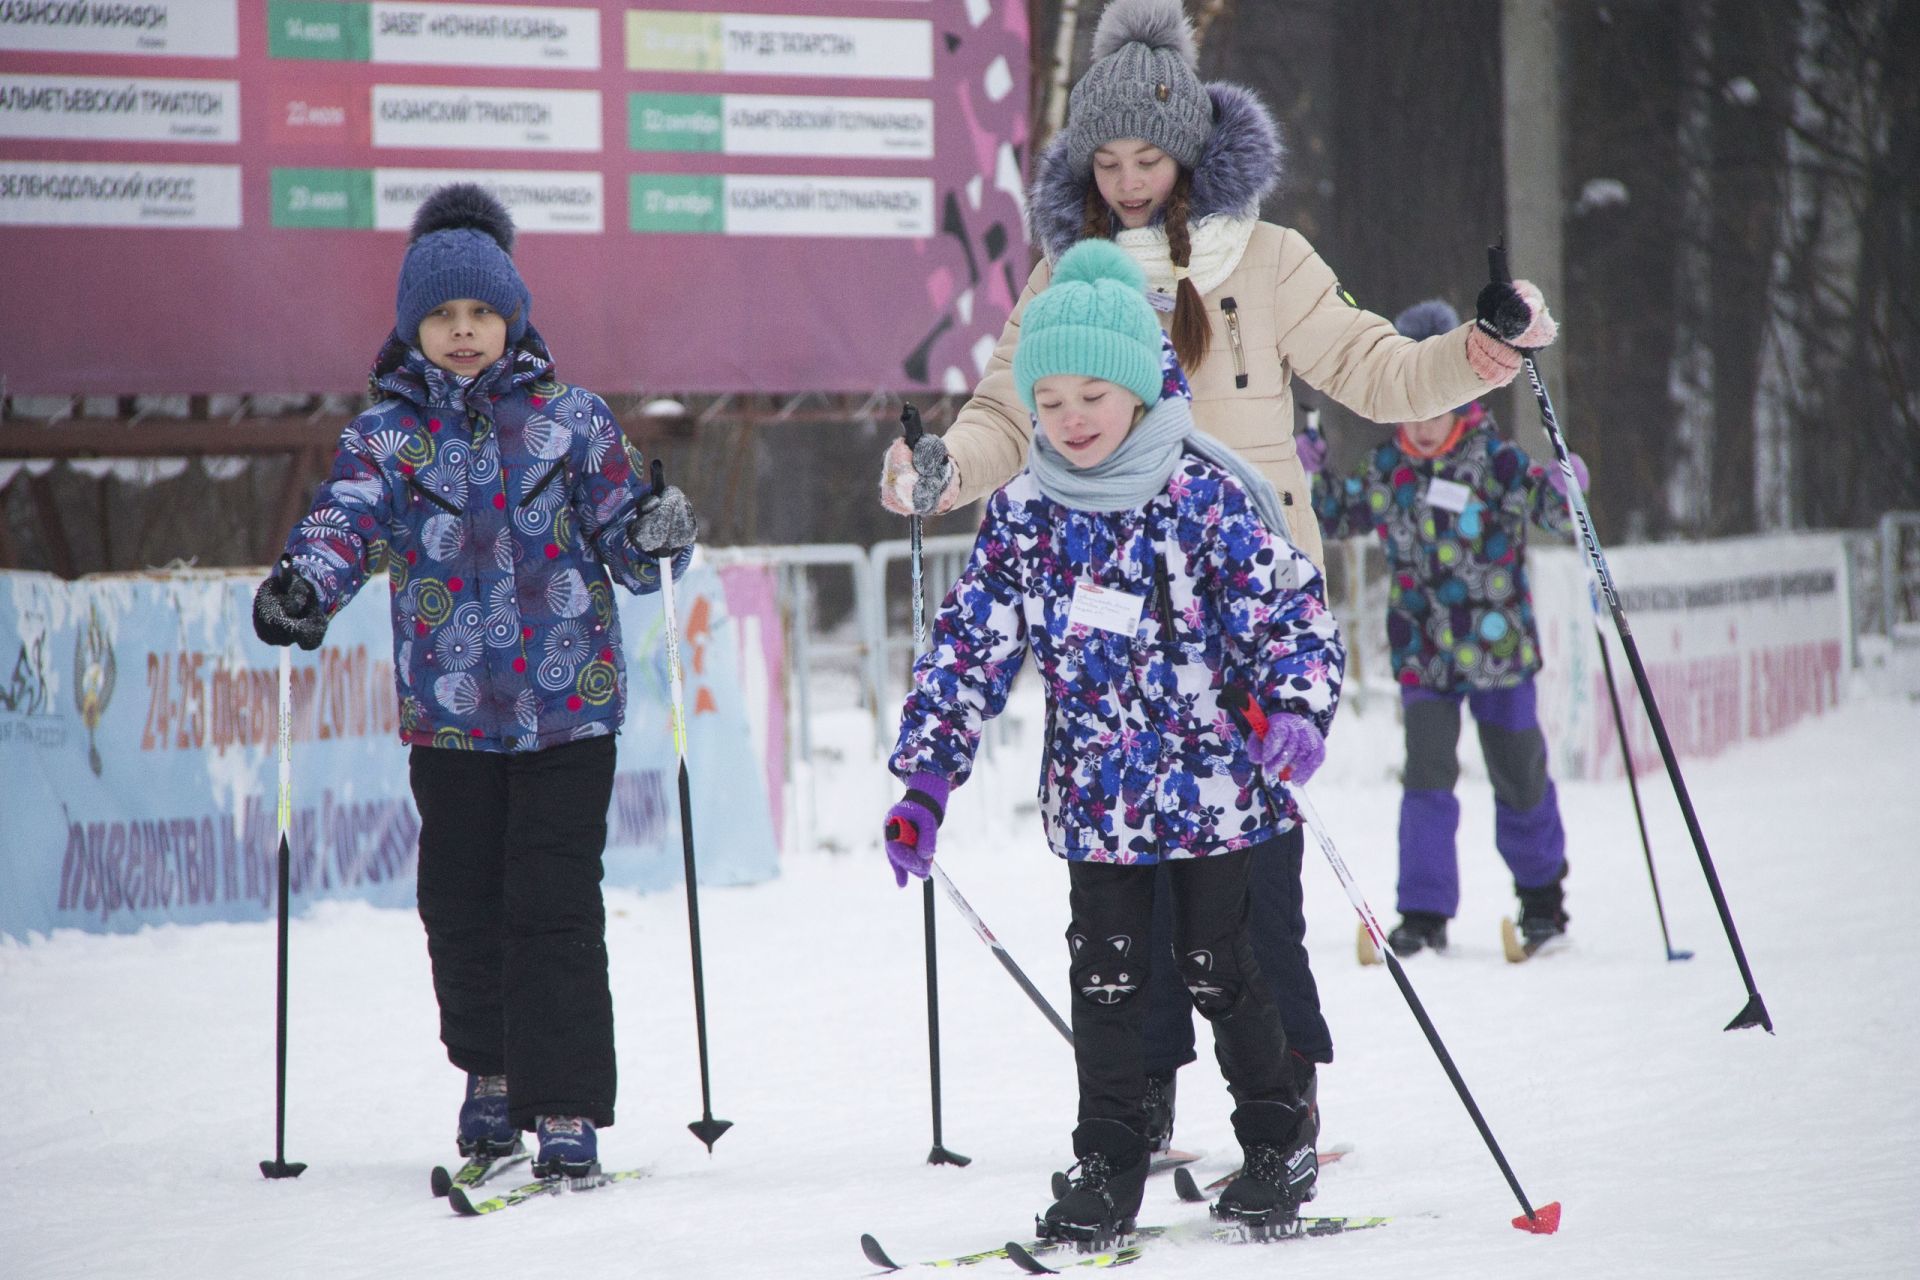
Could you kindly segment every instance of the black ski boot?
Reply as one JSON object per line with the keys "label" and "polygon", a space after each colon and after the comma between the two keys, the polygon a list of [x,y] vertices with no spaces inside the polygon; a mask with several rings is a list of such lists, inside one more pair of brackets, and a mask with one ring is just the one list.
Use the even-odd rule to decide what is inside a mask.
{"label": "black ski boot", "polygon": [[1447,949],[1447,917],[1437,913],[1418,911],[1405,911],[1400,921],[1388,935],[1388,942],[1395,953],[1403,957],[1412,956],[1425,948],[1442,953]]}
{"label": "black ski boot", "polygon": [[1170,1150],[1175,1111],[1176,1069],[1148,1074],[1145,1102],[1144,1136],[1150,1155],[1160,1155]]}
{"label": "black ski boot", "polygon": [[1537,888],[1523,888],[1516,885],[1516,892],[1520,905],[1518,928],[1527,950],[1531,953],[1550,940],[1565,934],[1570,918],[1563,908],[1564,895],[1563,884],[1567,869],[1564,860],[1560,871],[1550,883]]}
{"label": "black ski boot", "polygon": [[1320,1111],[1317,1099],[1317,1065],[1293,1050],[1289,1050],[1287,1059],[1294,1081],[1296,1093],[1301,1099],[1303,1107],[1298,1133],[1300,1142],[1317,1149],[1317,1139],[1321,1129]]}
{"label": "black ski boot", "polygon": [[1074,1241],[1097,1246],[1133,1229],[1144,1192],[1150,1159],[1145,1140],[1133,1129],[1117,1120],[1095,1119],[1081,1122],[1073,1133],[1073,1147],[1079,1162],[1070,1170],[1068,1190],[1036,1220],[1036,1233],[1041,1239]]}
{"label": "black ski boot", "polygon": [[1232,1123],[1245,1155],[1241,1173],[1227,1186],[1210,1210],[1214,1217],[1246,1224],[1264,1234],[1284,1234],[1291,1228],[1300,1206],[1313,1198],[1317,1176],[1317,1159],[1312,1140],[1303,1141],[1302,1108],[1276,1102],[1243,1103],[1233,1112]]}

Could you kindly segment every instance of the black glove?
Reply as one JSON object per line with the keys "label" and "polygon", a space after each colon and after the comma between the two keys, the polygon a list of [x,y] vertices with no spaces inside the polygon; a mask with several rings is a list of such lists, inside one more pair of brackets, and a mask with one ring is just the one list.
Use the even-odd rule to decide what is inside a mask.
{"label": "black glove", "polygon": [[299,645],[304,650],[315,650],[322,643],[327,626],[314,586],[284,561],[257,589],[253,607],[253,622],[257,636],[266,644],[277,646]]}
{"label": "black glove", "polygon": [[693,545],[697,532],[696,520],[689,501],[683,491],[670,485],[644,499],[629,526],[629,536],[636,549],[648,556],[661,559]]}
{"label": "black glove", "polygon": [[1513,284],[1503,281],[1487,283],[1477,298],[1476,321],[1479,327],[1490,336],[1511,344],[1525,334],[1533,319],[1532,309]]}

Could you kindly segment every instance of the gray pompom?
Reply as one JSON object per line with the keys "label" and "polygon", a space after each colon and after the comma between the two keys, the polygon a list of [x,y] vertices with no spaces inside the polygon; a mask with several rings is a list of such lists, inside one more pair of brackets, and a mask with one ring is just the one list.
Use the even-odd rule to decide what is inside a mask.
{"label": "gray pompom", "polygon": [[465,228],[481,231],[498,243],[503,251],[510,253],[516,236],[511,216],[500,201],[477,184],[458,183],[441,187],[430,195],[417,210],[411,230],[410,243],[436,231]]}
{"label": "gray pompom", "polygon": [[1112,0],[1102,14],[1097,26],[1091,50],[1091,59],[1097,62],[1129,43],[1141,43],[1153,49],[1166,49],[1176,52],[1189,68],[1197,71],[1198,56],[1191,27],[1179,0]]}

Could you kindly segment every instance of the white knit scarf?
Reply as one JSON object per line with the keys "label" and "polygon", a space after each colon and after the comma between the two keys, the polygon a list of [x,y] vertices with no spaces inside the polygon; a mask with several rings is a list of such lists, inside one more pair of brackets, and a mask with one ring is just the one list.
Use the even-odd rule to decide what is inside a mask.
{"label": "white knit scarf", "polygon": [[[1239,264],[1258,219],[1218,213],[1189,223],[1190,254],[1187,274],[1202,297],[1223,284]],[[1176,290],[1177,280],[1164,223],[1116,233],[1114,240],[1142,267],[1152,291],[1171,296]]]}

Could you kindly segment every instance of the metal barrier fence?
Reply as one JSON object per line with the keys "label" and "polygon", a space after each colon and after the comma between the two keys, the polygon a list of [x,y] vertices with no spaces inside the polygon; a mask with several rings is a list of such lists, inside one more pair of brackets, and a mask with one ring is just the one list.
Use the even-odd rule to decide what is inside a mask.
{"label": "metal barrier fence", "polygon": [[[866,713],[875,753],[884,753],[893,742],[894,720],[903,697],[912,654],[910,544],[891,540],[867,549],[850,543],[709,548],[704,553],[718,567],[750,565],[771,569],[782,629],[784,685],[782,690],[788,727],[782,751],[786,788],[785,819],[789,849],[813,846],[821,796],[815,795],[815,718],[823,696],[831,700],[838,686],[841,707],[850,701]],[[930,618],[963,565],[975,540],[962,534],[923,541],[923,578]],[[845,611],[823,606],[834,585],[847,587]],[[982,751],[991,750],[994,734],[982,741]]]}
{"label": "metal barrier fence", "polygon": [[[877,542],[871,549],[872,581],[875,587],[868,631],[876,655],[874,684],[882,710],[879,729],[884,740],[890,743],[893,729],[887,709],[897,710],[906,692],[906,682],[913,655],[910,541],[902,539]],[[934,614],[964,567],[976,541],[972,535],[947,535],[923,539],[923,579],[927,602],[927,626],[931,628]]]}
{"label": "metal barrier fence", "polygon": [[[809,544],[706,549],[706,554],[716,566],[757,565],[772,569],[786,637],[787,703],[796,721],[790,750],[804,757],[811,752],[814,676],[837,671],[854,684],[859,705],[872,716],[877,746],[884,748],[892,739],[891,713],[903,697],[912,654],[910,543],[891,539],[866,549],[854,544]],[[963,566],[975,540],[968,534],[923,539],[923,574],[929,620]],[[845,574],[851,591],[851,609],[843,619],[822,616],[820,576]]]}
{"label": "metal barrier fence", "polygon": [[[836,665],[852,674],[863,706],[873,707],[876,669],[867,621],[873,595],[871,559],[867,550],[855,544],[804,544],[783,546],[707,548],[704,553],[715,566],[755,565],[773,570],[784,638],[785,701],[793,720],[787,745],[788,776],[792,776],[794,759],[811,755],[814,676],[818,667]],[[824,630],[818,617],[817,574],[848,574],[857,626],[851,639],[837,637]]]}
{"label": "metal barrier fence", "polygon": [[[816,677],[837,675],[851,684],[859,706],[870,714],[878,751],[890,746],[912,659],[910,541],[898,538],[863,548],[854,544],[812,544],[708,548],[705,553],[715,565],[759,565],[773,570],[785,635],[786,703],[793,720],[788,746],[788,765],[811,754]],[[1353,539],[1338,547],[1329,568],[1329,598],[1340,617],[1362,617],[1384,597],[1384,557],[1374,540]],[[946,535],[922,540],[923,574],[929,621],[963,568],[976,540],[970,535]],[[1351,639],[1349,698],[1359,695],[1363,678],[1389,679],[1384,641],[1370,630]],[[844,575],[851,592],[851,608],[843,617],[827,618],[820,611],[822,576]],[[990,747],[995,736],[990,728],[982,747]]]}
{"label": "metal barrier fence", "polygon": [[1882,615],[1885,632],[1892,640],[1920,641],[1920,512],[1886,512],[1879,521],[1879,539]]}
{"label": "metal barrier fence", "polygon": [[[812,759],[819,700],[843,691],[837,705],[856,704],[869,718],[876,753],[890,748],[912,658],[910,543],[900,538],[865,548],[851,543],[710,548],[705,553],[715,565],[761,565],[773,571],[784,636],[785,704],[789,718],[785,755],[787,778],[798,778],[796,766]],[[1852,632],[1879,633],[1910,644],[1920,640],[1920,511],[1885,514],[1875,532],[1850,536],[1850,597],[1865,606]],[[1377,539],[1349,539],[1328,548],[1328,600],[1345,623],[1349,653],[1345,700],[1357,712],[1376,694],[1393,695],[1384,628],[1376,624],[1387,593],[1385,560]],[[930,619],[965,564],[975,541],[971,535],[947,535],[923,541],[923,569]],[[835,576],[847,587],[845,610],[822,607]],[[982,742],[983,754],[1005,740],[991,725]],[[1856,642],[1850,661],[1860,663]]]}

